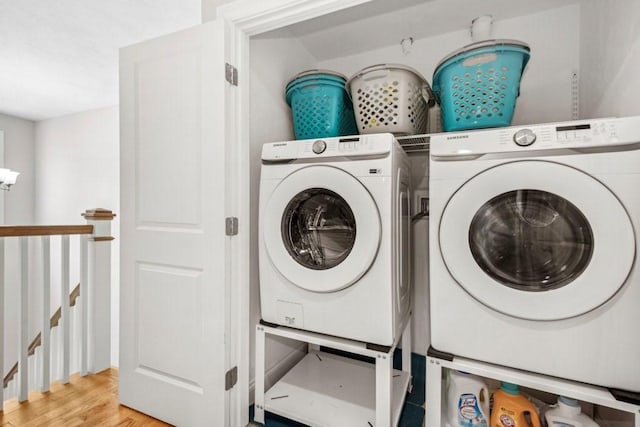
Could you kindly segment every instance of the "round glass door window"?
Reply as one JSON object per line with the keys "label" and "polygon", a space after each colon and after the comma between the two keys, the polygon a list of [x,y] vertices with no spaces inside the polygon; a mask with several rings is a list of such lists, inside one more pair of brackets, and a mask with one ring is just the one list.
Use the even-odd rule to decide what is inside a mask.
{"label": "round glass door window", "polygon": [[469,243],[472,256],[483,271],[500,283],[508,287],[524,291],[539,292],[561,288],[576,279],[588,266],[594,252],[594,236],[588,221],[576,206],[567,200],[555,194],[540,190],[522,189],[504,193],[492,198],[477,211],[471,222],[469,230]]}
{"label": "round glass door window", "polygon": [[282,218],[281,231],[283,242],[289,254],[296,262],[304,267],[315,270],[325,270],[333,268],[345,260],[353,248],[356,238],[356,223],[354,214],[348,204],[341,196],[330,190],[321,188],[311,188],[298,193],[287,205]]}
{"label": "round glass door window", "polygon": [[592,176],[565,164],[539,160],[519,160],[499,164],[483,171],[462,184],[450,197],[440,216],[438,244],[442,258],[452,279],[476,301],[497,312],[517,318],[538,321],[566,319],[584,314],[603,305],[624,286],[635,262],[636,252],[635,232],[628,212],[611,190]]}

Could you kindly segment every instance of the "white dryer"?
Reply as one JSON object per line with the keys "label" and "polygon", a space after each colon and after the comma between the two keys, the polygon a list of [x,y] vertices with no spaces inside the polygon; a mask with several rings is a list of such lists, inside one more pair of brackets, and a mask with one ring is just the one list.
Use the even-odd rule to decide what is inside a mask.
{"label": "white dryer", "polygon": [[430,170],[431,328],[433,349],[473,359],[588,383],[635,392],[640,392],[640,273],[636,260],[640,226],[640,117],[591,120],[436,135],[431,138]]}
{"label": "white dryer", "polygon": [[263,145],[260,188],[259,233],[260,297],[262,319],[268,322],[380,345],[391,345],[400,337],[411,308],[411,296],[409,263],[410,233],[410,179],[408,158],[391,133],[351,137],[271,143]]}

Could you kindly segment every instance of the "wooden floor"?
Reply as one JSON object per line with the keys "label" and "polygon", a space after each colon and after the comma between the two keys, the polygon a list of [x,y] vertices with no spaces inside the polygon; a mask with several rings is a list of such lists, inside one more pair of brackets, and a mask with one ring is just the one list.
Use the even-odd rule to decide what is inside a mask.
{"label": "wooden floor", "polygon": [[165,423],[118,404],[117,393],[118,381],[117,370],[111,369],[96,375],[91,375],[84,377],[77,375],[71,376],[69,384],[63,385],[58,382],[52,384],[51,391],[47,393],[33,392],[29,394],[29,401],[21,404],[14,399],[5,402],[4,412],[0,412],[0,426],[12,427],[59,426],[69,427],[80,426],[99,426],[103,427],[118,426],[146,426],[151,427],[170,426]]}

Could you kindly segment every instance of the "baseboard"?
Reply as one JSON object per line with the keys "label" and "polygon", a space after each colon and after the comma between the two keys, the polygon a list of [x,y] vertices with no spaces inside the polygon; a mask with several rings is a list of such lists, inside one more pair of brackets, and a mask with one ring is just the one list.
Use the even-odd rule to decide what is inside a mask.
{"label": "baseboard", "polygon": [[[307,352],[307,343],[299,342],[297,346],[271,367],[266,367],[265,372],[265,388],[267,389],[273,385],[304,357]],[[250,379],[249,386],[249,404],[252,405],[255,403],[255,377]]]}

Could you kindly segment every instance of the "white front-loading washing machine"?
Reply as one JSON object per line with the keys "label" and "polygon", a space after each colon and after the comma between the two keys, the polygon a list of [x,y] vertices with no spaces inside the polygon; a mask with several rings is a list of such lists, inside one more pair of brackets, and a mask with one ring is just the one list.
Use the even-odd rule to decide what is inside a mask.
{"label": "white front-loading washing machine", "polygon": [[640,392],[640,272],[636,262],[640,225],[640,117],[591,120],[436,135],[431,138],[430,157],[431,340],[434,349],[456,355],[558,377],[635,392]]}
{"label": "white front-loading washing machine", "polygon": [[260,186],[259,233],[260,296],[262,320],[268,322],[380,345],[392,345],[397,341],[408,318],[411,307],[411,293],[409,263],[410,233],[410,179],[408,158],[391,133],[350,137],[270,143],[263,146]]}

